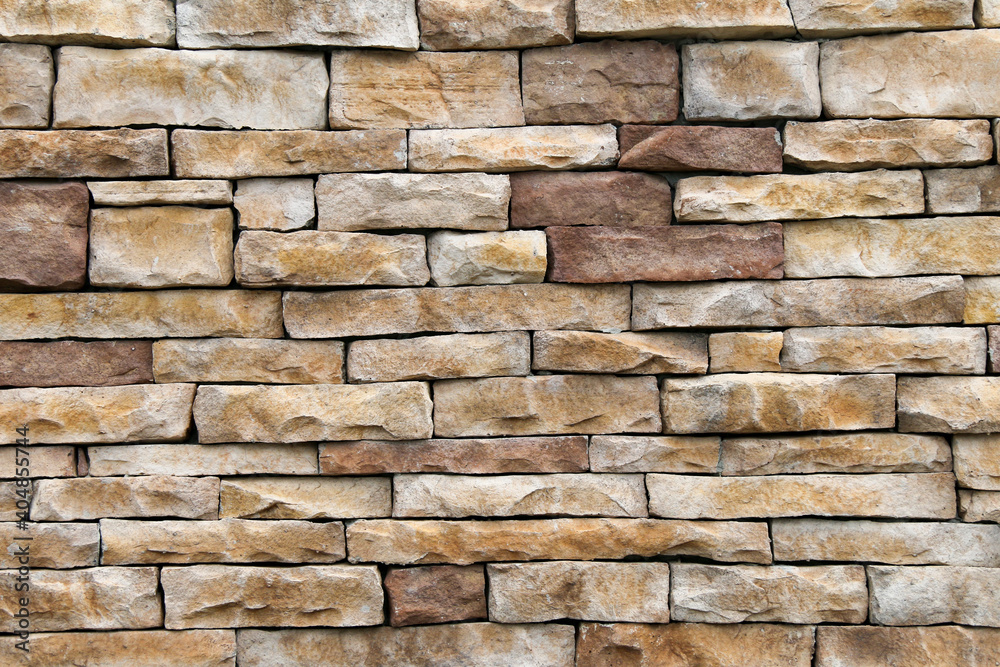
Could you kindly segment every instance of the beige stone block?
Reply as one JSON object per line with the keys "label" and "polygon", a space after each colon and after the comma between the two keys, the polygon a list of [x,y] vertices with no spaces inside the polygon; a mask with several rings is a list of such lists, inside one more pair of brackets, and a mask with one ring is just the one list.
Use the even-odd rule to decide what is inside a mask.
{"label": "beige stone block", "polygon": [[149,630],[145,631],[39,633],[31,635],[30,652],[25,664],[41,667],[68,667],[89,666],[96,657],[103,667],[235,667],[236,649],[236,633],[232,630],[202,630],[182,631]]}
{"label": "beige stone block", "polygon": [[1000,523],[1000,493],[995,492],[958,489],[959,515],[964,522],[979,522],[990,521]]}
{"label": "beige stone block", "polygon": [[992,435],[955,435],[952,442],[955,472],[958,483],[962,487],[992,491],[1000,491],[1000,437]]}
{"label": "beige stone block", "polygon": [[567,44],[574,40],[574,9],[572,0],[516,0],[509,2],[497,3],[486,0],[423,0],[418,6],[421,30],[421,48],[434,51],[448,51],[474,49],[518,48]]}
{"label": "beige stone block", "polygon": [[[55,77],[51,53],[47,47],[37,45],[1,44],[0,49],[0,127],[21,128],[48,128],[50,111],[51,93]],[[4,22],[0,12],[0,26]]]}
{"label": "beige stone block", "polygon": [[782,332],[726,332],[709,335],[708,343],[711,363],[710,372],[715,373],[758,372],[774,372],[782,370],[780,359],[784,337]]}
{"label": "beige stone block", "polygon": [[441,231],[432,233],[427,240],[427,259],[430,266],[432,284],[440,286],[534,283],[544,282],[546,267],[546,237],[544,231],[516,231],[469,233]]}
{"label": "beige stone block", "polygon": [[531,343],[528,332],[502,332],[490,334],[459,334],[398,339],[359,340],[350,344],[347,368],[348,380],[353,383],[364,382],[385,382],[470,377],[511,376],[526,376],[530,373]]}
{"label": "beige stone block", "polygon": [[84,477],[68,479],[39,480],[35,484],[30,517],[36,521],[60,521],[93,520],[103,518],[141,518],[174,517],[189,519],[213,520],[219,518],[219,479],[215,477],[185,477],[158,475],[143,477]]}
{"label": "beige stone block", "polygon": [[1000,26],[1000,3],[995,0],[978,0],[975,4],[974,13],[974,17],[977,27],[996,27]]}
{"label": "beige stone block", "polygon": [[169,0],[19,0],[0,9],[0,32],[6,40],[14,42],[29,42],[54,45],[73,44],[116,46],[172,46],[174,42],[174,3]]}
{"label": "beige stone block", "polygon": [[351,519],[392,516],[391,482],[387,477],[315,477],[249,477],[227,478],[221,483],[220,517],[224,519],[235,517],[243,519]]}
{"label": "beige stone block", "polygon": [[1000,378],[988,377],[969,377],[939,376],[935,377],[904,377],[899,379],[897,392],[898,406],[898,429],[902,432],[980,433],[1000,432]]}
{"label": "beige stone block", "polygon": [[169,339],[156,341],[153,345],[153,369],[157,382],[198,382],[203,383],[242,382],[288,384],[337,384],[343,382],[344,344],[339,341],[297,341],[274,339],[251,339],[219,338],[215,339]]}
{"label": "beige stone block", "polygon": [[969,324],[1000,323],[1000,278],[990,276],[988,277],[970,277],[964,281],[965,292],[964,323]]}
{"label": "beige stone block", "polygon": [[630,374],[687,373],[705,373],[708,366],[706,335],[673,332],[653,333],[639,333],[625,332],[613,334],[573,331],[538,331],[534,333],[533,348],[534,357],[532,367],[537,370]]}
{"label": "beige stone block", "polygon": [[96,206],[195,205],[228,205],[233,204],[232,183],[221,180],[152,180],[148,181],[94,181],[86,183]]}
{"label": "beige stone block", "polygon": [[992,663],[1000,662],[1000,631],[994,629],[951,626],[929,627],[840,627],[822,626],[816,629],[816,667],[851,667],[885,665],[918,665],[927,664],[968,665],[972,667],[987,667]]}
{"label": "beige stone block", "polygon": [[[206,445],[184,444],[161,444],[133,445],[87,447],[89,474],[94,477],[152,475],[205,476],[264,474],[301,475],[317,474],[316,446],[311,444],[292,445],[278,444],[224,444]],[[32,468],[36,466],[33,450],[32,457]]]}
{"label": "beige stone block", "polygon": [[100,558],[101,538],[98,526],[92,523],[41,523],[32,525],[26,530],[19,528],[16,522],[2,522],[0,526],[0,545],[5,545],[0,552],[0,568],[16,569],[27,563],[33,568],[59,569],[97,566]]}
{"label": "beige stone block", "polygon": [[661,436],[598,436],[592,436],[589,450],[590,468],[593,472],[627,473],[634,472],[696,473],[717,474],[719,464],[720,440],[716,437]]}
{"label": "beige stone block", "polygon": [[239,216],[239,229],[246,229],[278,231],[289,231],[307,228],[316,218],[316,208],[314,198],[314,184],[311,178],[260,178],[237,181],[234,203]]}
{"label": "beige stone block", "polygon": [[951,623],[966,625],[1000,627],[1000,608],[997,603],[996,591],[1000,583],[1000,568],[936,566],[869,566],[867,570],[871,597],[871,622],[880,625],[900,626]]}
{"label": "beige stone block", "polygon": [[927,212],[934,214],[961,213],[983,213],[1000,211],[1000,165],[988,165],[971,169],[952,169],[928,170],[924,172],[926,186]]}
{"label": "beige stone block", "polygon": [[[30,478],[45,477],[75,477],[77,473],[76,468],[76,449],[71,446],[40,446],[32,443],[29,456],[30,462],[29,468]],[[16,465],[16,460],[23,457],[23,453],[18,453],[16,447],[0,447],[0,479],[12,479],[16,477],[19,466]],[[29,429],[29,442],[33,433]]]}
{"label": "beige stone block", "polygon": [[169,176],[170,169],[167,157],[167,132],[163,128],[136,130],[124,128],[108,130],[66,130],[56,131],[0,130],[0,178],[85,178],[92,177],[111,178]]}
{"label": "beige stone block", "polygon": [[577,0],[577,34],[589,37],[606,36],[631,37],[737,39],[755,37],[790,37],[796,32],[792,17],[785,0],[751,0],[735,3],[718,0],[683,0],[666,3],[650,0],[635,3],[628,0]]}
{"label": "beige stone block", "polygon": [[973,0],[937,0],[930,2],[915,0],[892,0],[876,4],[860,0],[848,0],[844,2],[831,2],[827,0],[789,0],[788,4],[794,16],[797,29],[804,37],[834,37],[857,34],[911,30],[930,30],[973,27]]}

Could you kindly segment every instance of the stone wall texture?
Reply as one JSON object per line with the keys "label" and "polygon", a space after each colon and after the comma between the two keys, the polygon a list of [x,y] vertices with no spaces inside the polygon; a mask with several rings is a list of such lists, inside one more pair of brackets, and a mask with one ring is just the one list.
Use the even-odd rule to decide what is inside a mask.
{"label": "stone wall texture", "polygon": [[998,667],[1000,654],[1000,0],[0,0],[0,665],[39,667]]}

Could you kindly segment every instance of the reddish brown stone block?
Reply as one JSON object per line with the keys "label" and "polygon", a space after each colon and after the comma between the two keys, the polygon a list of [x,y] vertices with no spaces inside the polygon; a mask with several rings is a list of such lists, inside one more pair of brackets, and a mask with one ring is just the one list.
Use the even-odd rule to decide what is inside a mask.
{"label": "reddish brown stone block", "polygon": [[619,132],[620,156],[619,168],[655,171],[714,171],[756,173],[781,173],[783,164],[782,147],[777,130],[770,128],[753,128],[694,126],[653,127],[642,125],[624,125]]}
{"label": "reddish brown stone block", "polygon": [[407,568],[390,570],[385,578],[385,587],[388,594],[390,625],[395,626],[417,625],[487,618],[487,606],[485,592],[485,579],[482,565],[466,566],[440,566]]}
{"label": "reddish brown stone block", "polygon": [[148,341],[108,341],[8,342],[0,342],[0,386],[28,387],[83,386],[106,386],[149,383],[154,383],[152,368],[152,343]]}
{"label": "reddish brown stone block", "polygon": [[607,227],[554,227],[548,229],[549,280],[556,282],[587,283],[609,283],[639,281],[700,281],[737,278],[756,278],[779,279],[783,276],[783,249],[781,224],[764,223],[753,225],[674,226],[657,228],[619,229]]}

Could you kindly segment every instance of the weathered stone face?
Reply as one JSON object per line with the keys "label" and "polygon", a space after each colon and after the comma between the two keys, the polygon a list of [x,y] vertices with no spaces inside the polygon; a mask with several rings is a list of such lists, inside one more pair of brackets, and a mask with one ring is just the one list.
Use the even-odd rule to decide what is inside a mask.
{"label": "weathered stone face", "polygon": [[779,332],[728,332],[711,334],[709,338],[709,352],[712,373],[757,372],[781,371],[780,356],[783,344],[783,334]]}
{"label": "weathered stone face", "polygon": [[[0,47],[0,127],[21,128],[47,128],[49,123],[49,111],[54,75],[53,63],[50,51],[47,47],[37,45],[3,44]],[[4,20],[0,16],[0,26]]]}
{"label": "weathered stone face", "polygon": [[780,172],[782,168],[782,148],[778,132],[771,128],[745,128],[698,126],[673,126],[660,128],[643,125],[624,125],[619,132],[621,157],[619,161],[619,168],[655,171],[728,171],[750,173]]}
{"label": "weathered stone face", "polygon": [[383,620],[383,596],[378,569],[372,566],[330,565],[294,567],[273,567],[210,565],[195,565],[184,567],[163,567],[161,573],[165,612],[164,626],[169,630],[196,627],[238,627],[271,626],[299,627],[315,625],[338,627],[380,624]]}
{"label": "weathered stone face", "polygon": [[691,37],[725,39],[756,37],[781,37],[794,35],[795,29],[786,1],[778,0],[754,0],[747,2],[731,3],[714,0],[707,2],[684,0],[664,4],[655,0],[645,0],[635,3],[624,0],[579,0],[576,6],[578,35],[585,36],[650,37],[669,38]]}
{"label": "weathered stone face", "polygon": [[485,592],[485,578],[483,566],[444,566],[389,569],[384,582],[389,600],[389,622],[394,627],[479,619],[487,618],[488,613]]}
{"label": "weathered stone face", "polygon": [[975,22],[977,26],[986,27],[996,27],[1000,26],[1000,4],[995,0],[982,0],[979,2],[975,3],[974,14]]}
{"label": "weathered stone face", "polygon": [[942,0],[930,3],[913,0],[893,0],[876,6],[860,0],[852,0],[835,4],[818,0],[789,0],[788,4],[794,16],[797,29],[804,37],[834,37],[852,34],[888,31],[941,29],[973,27],[973,0]]}
{"label": "weathered stone face", "polygon": [[1000,660],[1000,630],[989,628],[975,628],[950,626],[910,628],[904,627],[839,627],[824,626],[817,628],[816,645],[816,667],[848,667],[856,665],[893,664],[960,664],[964,663],[986,665]]}
{"label": "weathered stone face", "polygon": [[151,181],[92,181],[87,184],[96,206],[134,206],[187,204],[192,205],[228,205],[233,203],[232,185],[229,181],[213,180],[155,180]]}
{"label": "weathered stone face", "polygon": [[32,521],[59,521],[92,520],[108,517],[121,518],[141,518],[174,517],[193,519],[213,520],[219,518],[219,479],[214,477],[180,477],[160,475],[145,477],[84,477],[72,479],[38,480],[35,484],[31,513]]}
{"label": "weathered stone face", "polygon": [[248,179],[237,182],[234,204],[239,214],[239,229],[250,229],[280,231],[289,231],[307,228],[316,218],[316,208],[314,198],[314,184],[311,178],[272,179]]}
{"label": "weathered stone face", "polygon": [[994,491],[1000,491],[1000,442],[995,435],[956,435],[953,439],[953,447],[955,472],[959,485],[970,488]]}
{"label": "weathered stone face", "polygon": [[3,7],[0,11],[0,33],[9,41],[38,43],[55,45],[74,44],[117,46],[172,46],[174,42],[174,6],[170,0],[86,0],[82,2],[71,0],[21,0],[16,4]]}
{"label": "weathered stone face", "polygon": [[465,377],[524,376],[530,372],[531,346],[530,338],[527,332],[504,332],[492,334],[460,334],[399,339],[363,340],[351,342],[347,369],[349,382],[384,382]]}
{"label": "weathered stone face", "polygon": [[414,3],[407,0],[364,0],[359,2],[343,3],[336,0],[312,0],[305,2],[290,0],[245,0],[235,3],[212,0],[178,0],[177,5],[177,42],[181,49],[211,49],[225,47],[265,47],[306,45],[372,47],[412,50],[418,48],[419,32]]}
{"label": "weathered stone face", "polygon": [[543,231],[520,231],[469,233],[443,231],[431,233],[427,241],[427,255],[433,284],[441,286],[499,284],[541,283],[545,280],[546,266],[546,237]]}
{"label": "weathered stone face", "polygon": [[726,477],[681,476],[652,474],[647,476],[650,515],[670,518],[687,519],[724,519],[802,516],[814,515],[819,516],[950,519],[955,516],[954,476],[950,473],[903,475],[797,475]]}
{"label": "weathered stone face", "polygon": [[481,0],[425,0],[418,5],[421,33],[421,47],[427,50],[444,51],[475,49],[518,48],[567,44],[574,40],[574,12],[572,0],[518,0],[502,3],[485,2]]}
{"label": "weathered stone face", "polygon": [[461,565],[479,562],[501,561],[622,559],[628,556],[651,557],[687,555],[722,561],[771,563],[771,554],[766,522],[701,522],[637,519],[594,519],[510,520],[479,521],[389,520],[356,521],[346,528],[349,558],[353,562],[377,562],[408,565],[413,564],[452,563]]}
{"label": "weathered stone face", "polygon": [[[17,569],[22,563],[20,554],[22,549],[27,549],[29,562],[32,568],[56,569],[90,567],[97,566],[100,558],[100,533],[97,525],[92,523],[43,523],[31,525],[28,532],[18,528],[16,522],[1,522],[0,527],[0,543],[7,546],[0,551],[0,568]],[[31,542],[17,540],[26,536],[31,537]]]}
{"label": "weathered stone face", "polygon": [[[925,117],[949,117],[953,118],[990,117],[1000,114],[1000,92],[991,75],[992,59],[1000,39],[1000,32],[993,30],[976,30],[872,36],[825,42],[821,48],[820,74],[824,109],[829,117],[871,117],[878,118]],[[939,72],[947,72],[947,77],[934,77]]]}
{"label": "weathered stone face", "polygon": [[706,373],[708,364],[706,335],[673,332],[653,333],[631,333],[608,334],[574,331],[536,331],[534,335],[532,368],[539,370],[628,374],[686,373]]}
{"label": "weathered stone face", "polygon": [[592,436],[590,447],[590,467],[592,471],[620,473],[637,472],[699,473],[717,473],[719,461],[719,439],[711,437],[657,436]]}
{"label": "weathered stone face", "polygon": [[277,477],[246,477],[242,478],[227,478],[221,484],[220,514],[222,518],[236,517],[246,519],[349,519],[390,516],[393,511],[389,478],[376,477],[367,478]]}
{"label": "weathered stone face", "polygon": [[31,636],[30,657],[26,664],[50,667],[73,667],[85,664],[97,654],[107,667],[135,667],[139,665],[154,664],[160,667],[235,667],[236,633],[232,630],[203,630],[181,631],[147,630],[143,631],[38,633]]}
{"label": "weathered stone face", "polygon": [[[30,478],[48,477],[75,477],[77,473],[76,450],[71,446],[45,446],[33,445],[30,454]],[[17,470],[16,459],[19,458],[16,447],[1,447],[0,452],[0,470],[5,470],[4,478],[14,477]]]}
{"label": "weathered stone face", "polygon": [[871,595],[871,622],[881,625],[928,625],[944,623],[954,623],[966,625],[1000,627],[1000,611],[997,607],[995,592],[1000,584],[1000,568],[974,567],[928,567],[869,566],[867,570]]}
{"label": "weathered stone face", "polygon": [[88,448],[89,474],[95,477],[130,475],[156,475],[173,474],[182,476],[259,474],[264,473],[290,475],[314,475],[317,471],[314,445],[236,444],[197,445],[187,444],[153,445],[101,446]]}
{"label": "weathered stone face", "polygon": [[332,129],[395,128],[416,129],[446,127],[455,128],[524,125],[519,86],[517,53],[511,52],[437,53],[431,52],[405,53],[344,50],[331,53],[329,122]]}
{"label": "weathered stone face", "polygon": [[244,382],[290,384],[337,384],[343,382],[344,344],[338,341],[296,341],[286,340],[221,338],[217,339],[168,339],[156,341],[152,346],[153,370],[158,382]]}
{"label": "weathered stone face", "polygon": [[969,324],[995,323],[1000,321],[1000,279],[991,276],[989,277],[970,277],[964,281],[965,293],[964,322]]}
{"label": "weathered stone face", "polygon": [[934,214],[957,213],[983,213],[1000,211],[1000,166],[989,165],[971,169],[952,169],[928,170],[924,172],[927,192],[927,212]]}
{"label": "weathered stone face", "polygon": [[0,130],[0,178],[60,178],[101,177],[112,178],[166,176],[170,173],[167,157],[167,132],[163,129],[116,129],[112,130],[74,130],[50,131]]}
{"label": "weathered stone face", "polygon": [[942,377],[900,378],[898,385],[898,427],[900,431],[911,432],[970,433],[989,433],[1000,431],[1000,378],[986,377]]}
{"label": "weathered stone face", "polygon": [[959,489],[958,493],[959,499],[959,517],[966,522],[972,522],[991,521],[1000,523],[1000,493],[983,491],[974,491]]}
{"label": "weathered stone face", "polygon": [[493,564],[486,566],[490,582],[489,598],[490,620],[503,623],[543,622],[562,618],[611,622],[640,622],[665,623],[670,620],[669,601],[670,566],[666,563],[589,563],[556,561],[545,563]]}
{"label": "weathered stone face", "polygon": [[229,442],[301,442],[321,440],[347,440],[375,438],[404,440],[430,437],[432,429],[431,416],[432,407],[427,384],[414,382],[365,385],[306,385],[274,386],[200,385],[194,405],[194,418],[198,427],[200,443]]}

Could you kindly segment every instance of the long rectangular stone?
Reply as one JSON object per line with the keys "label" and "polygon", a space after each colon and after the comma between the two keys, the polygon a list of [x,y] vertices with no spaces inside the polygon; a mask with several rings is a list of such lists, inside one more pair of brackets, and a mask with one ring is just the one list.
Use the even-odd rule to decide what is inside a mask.
{"label": "long rectangular stone", "polygon": [[1000,526],[984,526],[950,523],[889,522],[864,521],[833,521],[808,519],[780,519],[772,521],[772,536],[775,561],[831,561],[888,563],[898,565],[951,565],[985,567],[1000,567]]}
{"label": "long rectangular stone", "polygon": [[187,519],[214,520],[219,517],[219,479],[214,477],[186,477],[159,475],[144,477],[83,477],[67,479],[49,479],[36,481],[30,517],[36,521],[62,521],[93,520],[103,518],[140,518],[177,517]]}
{"label": "long rectangular stone", "polygon": [[867,570],[871,597],[871,622],[880,625],[901,626],[955,623],[964,625],[1000,627],[1000,607],[997,603],[996,592],[1000,584],[1000,568],[936,566],[869,566]]}
{"label": "long rectangular stone", "polygon": [[241,382],[287,384],[337,384],[343,382],[344,343],[337,341],[297,341],[278,339],[253,339],[219,338],[215,339],[167,339],[154,342],[152,348],[152,369],[158,382],[198,382],[202,383]]}
{"label": "long rectangular stone", "polygon": [[564,618],[591,621],[665,623],[670,620],[669,599],[670,566],[666,563],[595,563],[556,561],[543,563],[491,564],[486,567],[489,583],[489,613],[491,621],[503,623],[522,623],[543,622]]}
{"label": "long rectangular stone", "polygon": [[[185,439],[191,424],[191,410],[195,386],[190,384],[167,384],[163,385],[136,385],[116,387],[84,387],[20,388],[0,391],[0,420],[8,424],[28,425],[31,444],[138,442],[155,440],[176,441]],[[14,444],[19,436],[11,426],[0,437],[0,444]]]}
{"label": "long rectangular stone", "polygon": [[714,333],[709,335],[709,347],[710,367],[711,373],[756,372],[777,372],[782,370],[780,363],[780,355],[783,343],[783,333],[779,331],[775,332],[752,332],[741,331],[733,332]]}
{"label": "long rectangular stone", "polygon": [[1000,165],[988,165],[971,169],[951,169],[929,170],[924,172],[926,186],[927,212],[932,214],[975,213],[1000,212]]}
{"label": "long rectangular stone", "polygon": [[[534,284],[418,289],[355,290],[330,292],[287,292],[284,298],[284,323],[291,338],[332,338],[430,332],[487,332],[521,330],[566,329],[608,331],[629,329],[630,289],[625,285],[570,285]],[[4,332],[0,316],[0,335]]]}
{"label": "long rectangular stone", "polygon": [[634,285],[632,330],[684,327],[788,327],[955,323],[962,322],[966,295],[963,279],[958,275],[924,277],[873,279],[860,278],[781,281],[710,282],[691,284]]}
{"label": "long rectangular stone", "polygon": [[161,578],[165,612],[164,625],[168,630],[202,627],[304,626],[321,625],[331,627],[377,625],[383,622],[383,594],[378,569],[372,566],[332,565],[289,567],[237,566],[213,564],[162,568]]}
{"label": "long rectangular stone", "polygon": [[101,549],[101,563],[107,565],[120,565],[182,563],[243,563],[248,562],[325,563],[343,560],[346,556],[343,524],[339,522],[316,523],[304,521],[256,521],[236,519],[224,519],[217,521],[129,521],[105,519],[100,521]]}
{"label": "long rectangular stone", "polygon": [[953,626],[923,627],[884,627],[870,626],[848,627],[820,626],[816,634],[816,667],[857,667],[861,665],[917,665],[926,664],[957,665],[966,664],[978,667],[986,667],[991,663],[1000,663],[1000,630],[988,628],[976,628]]}
{"label": "long rectangular stone", "polygon": [[322,54],[269,51],[197,51],[154,49],[97,49],[89,47],[62,47],[59,54],[59,74],[53,94],[53,127],[60,128],[148,124],[266,129],[321,129],[325,128],[326,98],[329,83]]}
{"label": "long rectangular stone", "polygon": [[947,472],[952,469],[951,449],[946,439],[938,436],[917,435],[882,432],[836,435],[813,435],[722,439],[721,451],[721,474],[726,475],[768,475],[822,473],[905,473]]}
{"label": "long rectangular stone", "polygon": [[686,373],[705,373],[708,369],[707,337],[703,334],[672,332],[642,333],[625,332],[614,334],[574,331],[535,331],[533,338],[533,355],[532,368],[538,370],[631,374]]}
{"label": "long rectangular stone", "polygon": [[321,440],[400,439],[429,438],[432,432],[431,411],[432,406],[427,383],[410,382],[361,385],[303,385],[273,386],[201,385],[194,402],[194,417],[201,443],[230,442],[301,442]]}
{"label": "long rectangular stone", "polygon": [[868,595],[865,579],[865,568],[859,565],[805,567],[737,565],[723,566],[679,563],[671,566],[672,582],[672,620],[714,623],[740,623],[758,621],[770,621],[799,624],[829,622],[846,623],[863,623],[867,617]]}
{"label": "long rectangular stone", "polygon": [[[31,444],[29,456],[29,478],[52,477],[75,477],[77,473],[76,449],[72,446],[43,446]],[[0,479],[15,479],[20,466],[15,465],[18,458],[24,458],[23,449],[19,453],[17,447],[0,447]],[[29,430],[29,441],[31,434]]]}
{"label": "long rectangular stone", "polygon": [[[90,475],[95,477],[156,475],[205,476],[266,474],[295,475],[313,475],[317,473],[316,446],[309,444],[294,445],[276,444],[221,444],[207,445],[185,444],[131,444],[133,445],[87,447],[87,456]],[[34,449],[32,455],[32,468],[36,466]]]}
{"label": "long rectangular stone", "polygon": [[136,130],[123,128],[107,130],[67,130],[45,131],[21,130],[0,130],[0,178],[70,178],[89,177],[112,178],[170,176],[170,168],[167,157],[167,131],[161,128]]}
{"label": "long rectangular stone", "polygon": [[219,337],[279,338],[283,335],[280,291],[202,290],[181,290],[47,294],[0,294],[0,340],[80,338],[142,338],[214,336]]}
{"label": "long rectangular stone", "polygon": [[959,503],[959,516],[963,522],[980,522],[989,521],[1000,523],[1000,492],[978,491],[973,490],[959,489],[958,493]]}
{"label": "long rectangular stone", "polygon": [[427,240],[428,251],[427,255],[433,286],[541,283],[545,281],[547,264],[546,233],[539,230],[468,233],[449,231],[438,231],[431,233]]}
{"label": "long rectangular stone", "polygon": [[360,340],[351,343],[347,364],[348,380],[353,383],[382,382],[471,377],[508,376],[525,376],[529,374],[531,362],[531,341],[528,332],[501,332],[489,334],[459,334],[399,339]]}
{"label": "long rectangular stone", "polygon": [[147,181],[94,181],[86,183],[97,206],[127,206],[176,205],[180,204],[209,206],[216,205],[226,206],[233,203],[232,185],[229,181],[217,180],[151,180]]}
{"label": "long rectangular stone", "polygon": [[716,474],[719,466],[720,439],[716,437],[656,436],[606,436],[596,435],[591,438],[590,450],[590,469],[594,472],[628,473],[633,472],[699,473]]}
{"label": "long rectangular stone", "polygon": [[85,665],[97,654],[107,667],[235,667],[236,647],[236,631],[227,629],[179,631],[155,630],[136,631],[33,633],[30,639],[30,652],[24,664],[33,667],[74,667]]}
{"label": "long rectangular stone", "polygon": [[116,46],[172,46],[174,42],[174,3],[168,0],[19,0],[13,4],[5,4],[0,10],[0,32],[7,41],[37,43],[54,45],[77,44]]}
{"label": "long rectangular stone", "polygon": [[890,375],[800,375],[784,373],[753,373],[749,374],[722,374],[691,378],[669,378],[664,381],[661,391],[664,433],[707,433],[718,432],[741,433],[821,430],[858,430],[868,428],[892,428],[895,424],[895,378]]}
{"label": "long rectangular stone", "polygon": [[95,386],[107,386],[148,383],[153,383],[152,346],[148,341],[59,341],[55,342],[0,342],[0,385],[15,387]]}
{"label": "long rectangular stone", "polygon": [[229,477],[221,483],[220,518],[263,519],[346,519],[387,517],[392,514],[391,482],[388,478],[380,477],[349,478],[344,477]]}
{"label": "long rectangular stone", "polygon": [[485,439],[435,439],[419,441],[362,441],[324,444],[319,447],[320,474],[341,475],[361,475],[395,473],[450,473],[465,474],[558,473],[585,472],[589,470],[587,436],[557,436]]}
{"label": "long rectangular stone", "polygon": [[0,544],[7,546],[0,552],[0,568],[16,569],[27,563],[31,568],[64,569],[97,566],[100,560],[101,538],[98,526],[92,523],[41,523],[33,525],[27,530],[19,528],[16,522],[1,522],[0,527]]}
{"label": "long rectangular stone", "polygon": [[546,229],[549,251],[548,281],[556,282],[589,283],[607,283],[641,281],[697,281],[740,278],[757,278],[780,279],[783,275],[782,225],[775,223],[752,225],[665,226],[636,229],[608,227],[553,226]]}
{"label": "long rectangular stone", "polygon": [[658,127],[646,125],[623,125],[619,131],[620,153],[619,168],[652,171],[714,171],[752,173],[764,173],[781,172],[783,167],[781,137],[775,128],[714,127],[710,126],[674,126]]}
{"label": "long rectangular stone", "polygon": [[955,435],[952,440],[955,473],[959,485],[963,487],[992,491],[1000,491],[1000,438],[994,435]]}
{"label": "long rectangular stone", "polygon": [[959,28],[971,28],[975,26],[973,22],[973,0],[945,0],[929,3],[918,0],[890,0],[880,5],[874,5],[864,0],[854,0],[831,2],[827,0],[789,0],[788,4],[794,16],[797,29],[805,37],[831,37],[878,32]]}
{"label": "long rectangular stone", "polygon": [[542,520],[445,521],[427,520],[362,520],[350,524],[346,531],[350,562],[375,562],[404,565],[441,563],[466,564],[496,561],[568,560],[617,560],[632,556],[647,558],[679,555],[701,557],[719,561],[771,563],[771,554],[767,526],[765,522],[698,522],[644,519],[565,518]]}
{"label": "long rectangular stone", "polygon": [[392,516],[405,518],[422,517],[459,518],[474,516],[564,515],[571,516],[646,517],[646,492],[642,475],[607,474],[510,475],[489,477],[421,474],[411,475],[394,476]]}
{"label": "long rectangular stone", "polygon": [[622,378],[609,375],[553,375],[522,378],[492,378],[468,380],[443,380],[434,383],[434,433],[441,437],[484,437],[500,435],[537,435],[587,433],[660,432],[661,422],[655,378],[648,376]]}
{"label": "long rectangular stone", "polygon": [[[218,178],[237,179],[290,176],[335,172],[379,171],[405,169],[407,161],[407,136],[404,130],[330,131],[207,131],[178,129],[171,132],[171,152],[175,175],[182,178]],[[0,148],[3,148],[3,136],[0,132]]]}
{"label": "long rectangular stone", "polygon": [[484,4],[476,0],[425,0],[418,5],[421,31],[421,48],[433,51],[451,51],[473,49],[519,48],[568,44],[574,40],[574,9],[572,0],[516,0],[503,4]]}
{"label": "long rectangular stone", "polygon": [[792,220],[920,214],[924,212],[924,190],[922,174],[917,170],[899,171],[877,170],[851,173],[787,174],[745,176],[698,176],[679,180],[676,188],[674,207],[678,222],[750,222],[780,220]]}
{"label": "long rectangular stone", "polygon": [[995,52],[1000,42],[1000,30],[960,30],[954,31],[871,36],[829,41],[822,44],[820,70],[824,110],[829,117],[895,118],[914,117],[946,117],[955,118],[994,117],[1000,114],[1000,91],[991,74]]}
{"label": "long rectangular stone", "polygon": [[[47,128],[49,124],[51,93],[55,77],[51,52],[47,47],[39,45],[1,44],[0,49],[0,127],[21,128]],[[0,26],[4,22],[0,16]]]}
{"label": "long rectangular stone", "polygon": [[956,512],[954,477],[951,473],[859,475],[789,475],[742,477],[712,477],[654,474],[647,475],[650,514],[667,518],[688,519],[721,519],[807,516],[842,516],[911,519],[952,519]]}
{"label": "long rectangular stone", "polygon": [[779,0],[756,0],[734,3],[718,0],[699,1],[695,0],[682,0],[668,3],[648,2],[638,4],[625,0],[577,0],[576,13],[578,35],[589,37],[614,37],[701,38],[731,39],[759,37],[786,37],[794,35],[795,27],[786,2]]}
{"label": "long rectangular stone", "polygon": [[899,379],[897,392],[898,406],[898,427],[901,432],[988,433],[1000,431],[1000,377],[975,377],[939,376],[935,377],[903,377]]}

